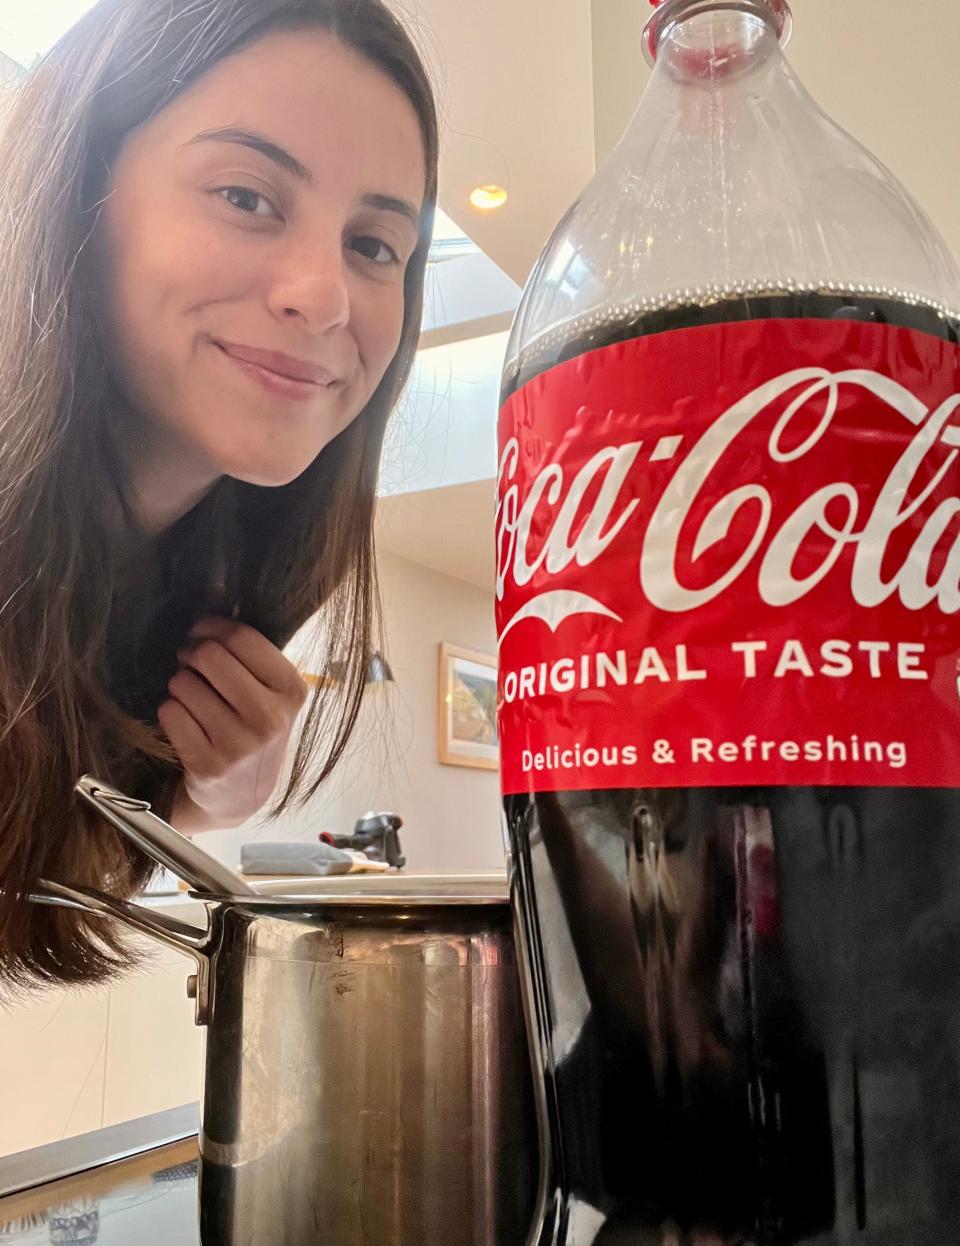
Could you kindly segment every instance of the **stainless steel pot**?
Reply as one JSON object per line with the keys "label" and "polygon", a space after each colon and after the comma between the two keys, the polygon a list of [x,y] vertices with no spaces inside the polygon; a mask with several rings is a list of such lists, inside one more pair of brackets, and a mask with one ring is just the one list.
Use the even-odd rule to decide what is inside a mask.
{"label": "stainless steel pot", "polygon": [[[198,1023],[208,1028],[201,1138],[201,1239],[208,1246],[523,1246],[534,1218],[538,1170],[538,1126],[506,881],[361,877],[311,881],[292,894],[270,894],[275,888],[241,894],[203,895],[209,923],[206,931],[89,890],[44,883],[33,899],[109,917],[185,953],[197,967],[189,985],[196,998]],[[84,797],[94,803],[107,792],[115,826],[123,823],[125,797],[87,777]],[[130,802],[138,844],[153,852],[143,802]],[[169,866],[180,850],[164,822],[162,858]]]}

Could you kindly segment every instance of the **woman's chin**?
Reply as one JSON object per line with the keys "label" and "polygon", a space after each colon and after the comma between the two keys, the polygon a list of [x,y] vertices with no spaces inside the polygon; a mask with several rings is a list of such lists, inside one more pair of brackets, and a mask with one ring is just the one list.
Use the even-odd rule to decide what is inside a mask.
{"label": "woman's chin", "polygon": [[[291,483],[303,474],[326,448],[340,431],[339,427],[299,429],[270,430],[267,436],[258,435],[260,430],[255,430],[252,436],[247,428],[238,427],[235,439],[218,438],[218,444],[207,439],[204,451],[207,460],[217,465],[220,474],[248,484],[266,488],[279,488]],[[306,436],[298,436],[297,432],[307,432]]]}
{"label": "woman's chin", "polygon": [[280,488],[291,483],[303,474],[313,460],[292,462],[288,460],[282,463],[268,464],[261,459],[255,463],[238,463],[234,461],[223,465],[222,473],[239,482],[264,488]]}

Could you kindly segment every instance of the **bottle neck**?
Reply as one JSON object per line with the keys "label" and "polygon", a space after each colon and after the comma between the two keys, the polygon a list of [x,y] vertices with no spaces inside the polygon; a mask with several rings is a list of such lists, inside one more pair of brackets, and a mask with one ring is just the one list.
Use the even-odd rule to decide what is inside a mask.
{"label": "bottle neck", "polygon": [[645,56],[652,66],[667,51],[699,76],[728,72],[760,49],[760,45],[770,46],[771,37],[784,45],[789,38],[792,28],[792,16],[787,0],[659,0],[658,6],[645,27],[643,42]]}

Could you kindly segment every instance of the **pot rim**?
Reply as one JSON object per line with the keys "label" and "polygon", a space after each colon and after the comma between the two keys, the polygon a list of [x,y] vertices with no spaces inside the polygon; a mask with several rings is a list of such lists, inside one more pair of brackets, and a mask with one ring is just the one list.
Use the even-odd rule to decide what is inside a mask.
{"label": "pot rim", "polygon": [[386,877],[382,874],[324,877],[305,877],[301,879],[252,883],[255,895],[214,894],[190,891],[190,897],[210,904],[240,906],[257,910],[287,909],[314,910],[331,907],[376,908],[449,908],[505,905],[510,901],[509,884],[505,875],[475,876],[436,876]]}
{"label": "pot rim", "polygon": [[401,894],[367,895],[353,893],[306,896],[294,894],[285,896],[218,896],[207,893],[189,892],[192,898],[211,905],[258,910],[276,910],[315,911],[333,907],[363,909],[369,908],[418,909],[439,908],[492,907],[509,905],[509,893],[482,895],[414,896]]}

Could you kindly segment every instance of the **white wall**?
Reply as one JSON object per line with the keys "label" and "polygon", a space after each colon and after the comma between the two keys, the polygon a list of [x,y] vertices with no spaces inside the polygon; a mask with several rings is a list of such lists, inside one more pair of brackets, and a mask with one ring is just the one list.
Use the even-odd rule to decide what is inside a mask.
{"label": "white wall", "polygon": [[442,765],[437,762],[436,734],[438,644],[445,641],[494,656],[496,649],[492,593],[423,567],[391,553],[380,551],[380,566],[388,658],[396,682],[371,688],[348,756],[311,803],[268,824],[257,819],[234,831],[210,833],[201,837],[201,845],[233,866],[239,862],[240,844],[254,840],[314,839],[322,828],[347,833],[361,814],[370,809],[396,811],[404,818],[401,840],[409,871],[452,873],[503,869],[504,858],[500,834],[498,775],[494,772]]}

